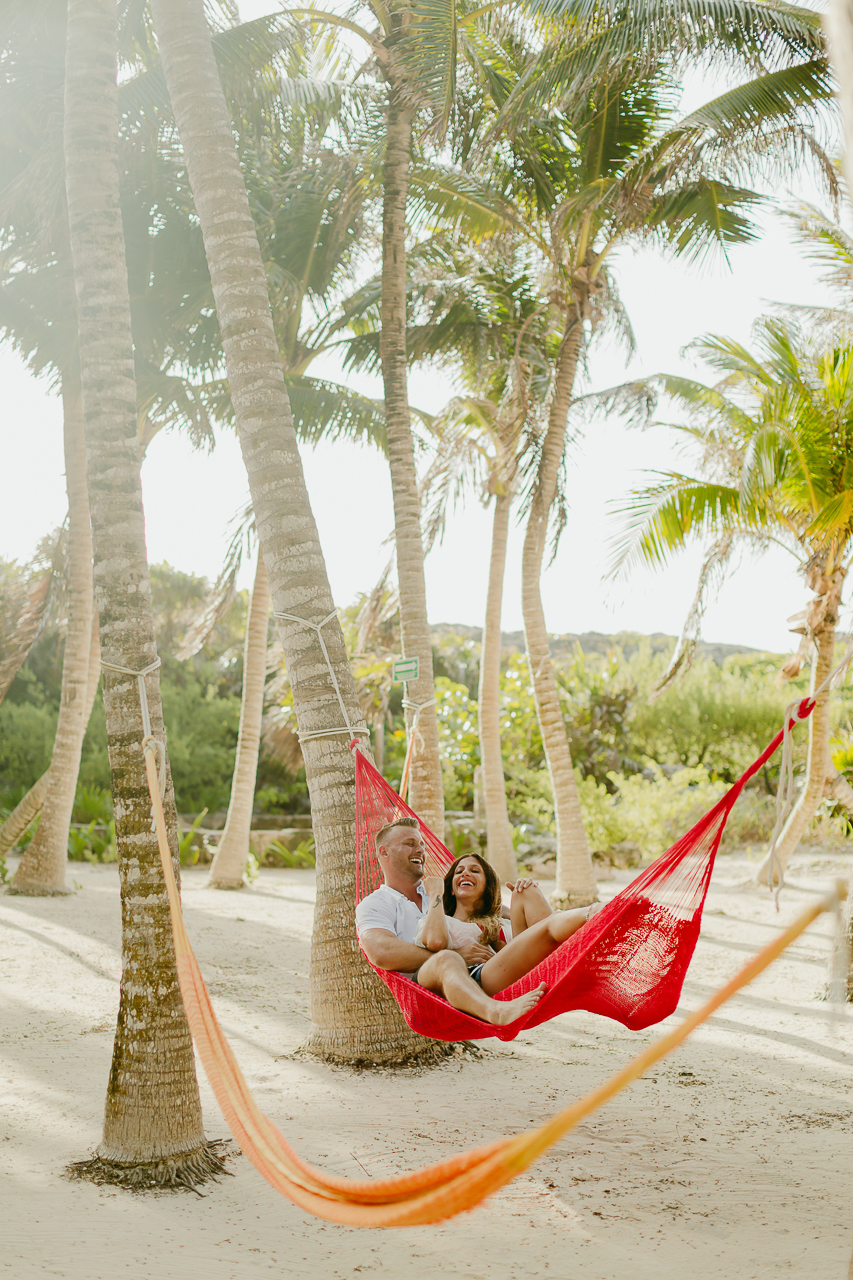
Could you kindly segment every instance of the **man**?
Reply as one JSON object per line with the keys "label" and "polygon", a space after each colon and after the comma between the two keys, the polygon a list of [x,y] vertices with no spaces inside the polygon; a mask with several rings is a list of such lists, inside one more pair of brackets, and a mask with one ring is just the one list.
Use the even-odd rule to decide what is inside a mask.
{"label": "man", "polygon": [[545,983],[509,1002],[492,998],[537,966],[588,919],[591,909],[556,912],[530,926],[498,952],[474,942],[455,950],[430,950],[414,942],[420,920],[431,908],[437,911],[443,899],[444,882],[441,877],[424,877],[425,848],[417,820],[405,816],[377,832],[376,849],[385,884],[361,901],[356,908],[356,925],[360,942],[369,960],[378,968],[398,971],[427,989],[442,994],[453,1007],[495,1025],[506,1025],[527,1014],[545,993]]}

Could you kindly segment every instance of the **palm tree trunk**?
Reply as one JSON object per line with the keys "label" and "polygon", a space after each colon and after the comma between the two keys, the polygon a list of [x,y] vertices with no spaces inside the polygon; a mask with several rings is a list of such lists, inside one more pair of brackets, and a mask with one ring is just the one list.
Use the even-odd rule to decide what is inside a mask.
{"label": "palm tree trunk", "polygon": [[[50,772],[49,767],[24,796],[0,828],[0,862],[5,861],[5,857],[16,844],[41,812],[47,792]],[[88,668],[88,676],[84,722],[88,727],[100,677],[100,652],[97,615],[93,607]]]}
{"label": "palm tree trunk", "polygon": [[13,810],[0,828],[0,861],[5,862],[6,855],[12,850],[40,813],[47,793],[49,774],[49,767],[33,785]]}
{"label": "palm tree trunk", "polygon": [[82,402],[78,379],[74,378],[63,381],[64,446],[69,514],[67,564],[67,623],[59,716],[38,831],[30,842],[7,892],[32,896],[62,895],[69,892],[65,885],[68,837],[77,785],[82,745],[88,722],[88,691],[93,608],[92,544],[86,476],[85,435]]}
{"label": "palm tree trunk", "polygon": [[[387,110],[384,173],[383,237],[380,352],[384,390],[386,428],[394,510],[403,656],[419,658],[419,679],[407,683],[407,698],[422,706],[417,725],[425,745],[412,757],[408,801],[431,829],[442,837],[444,829],[443,779],[439,755],[431,640],[427,611],[419,495],[407,392],[407,290],[406,211],[411,155],[413,111],[403,103],[399,89],[390,86]],[[407,723],[411,732],[414,711],[407,708]]]}
{"label": "palm tree trunk", "polygon": [[[756,878],[762,884],[779,883],[808,826],[814,817],[824,796],[826,780],[831,768],[828,743],[830,732],[830,689],[825,689],[818,697],[808,724],[808,749],[805,784],[781,831],[772,860],[768,854],[758,870]],[[823,622],[814,637],[817,653],[812,665],[810,688],[811,693],[820,686],[832,670],[833,664],[837,618],[837,603],[830,603]]]}
{"label": "palm tree trunk", "polygon": [[[201,0],[152,0],[152,10],[166,77],[204,240],[223,341],[229,383],[274,609],[319,624],[333,611],[331,590],[304,479],[272,321],[266,277]],[[436,1055],[434,1049],[407,1028],[394,1001],[360,956],[354,933],[355,882],[354,769],[346,733],[302,739],[317,854],[317,901],[312,942],[310,1050],[326,1058],[350,1062],[395,1062]],[[283,620],[278,624],[301,732],[339,728],[343,717],[316,632],[299,622]],[[334,617],[322,630],[350,723],[364,723],[339,623]],[[353,513],[363,496],[353,492]]]}
{"label": "palm tree trunk", "polygon": [[478,704],[480,754],[483,768],[483,786],[486,815],[488,857],[501,878],[513,880],[517,877],[517,865],[507,808],[501,745],[500,706],[501,630],[502,599],[510,512],[512,501],[511,492],[495,494],[486,612],[482,637]]}
{"label": "palm tree trunk", "polygon": [[210,886],[219,889],[243,889],[245,881],[243,877],[248,855],[260,743],[267,658],[270,594],[262,553],[259,548],[256,572],[248,609],[244,647],[243,680],[240,725],[229,806],[225,825],[211,869]]}
{"label": "palm tree trunk", "polygon": [[[137,678],[109,668],[107,663],[137,671],[155,661],[156,650],[141,493],[133,353],[125,251],[119,202],[115,0],[69,0],[65,92],[65,152],[69,226],[76,288],[94,561],[94,583],[104,664],[104,700],[117,839],[122,910],[122,973],[119,1010],[105,1109],[103,1137],[95,1159],[75,1167],[78,1175],[138,1185],[202,1181],[222,1165],[206,1148],[192,1046],[177,979],[169,916],[141,750],[143,727]],[[152,732],[166,750],[157,673],[146,678]],[[169,837],[178,874],[176,812],[167,769],[166,809]]]}
{"label": "palm tree trunk", "polygon": [[553,897],[555,904],[575,907],[591,903],[597,899],[597,887],[581,813],[571,755],[552,664],[540,588],[540,581],[550,513],[556,497],[559,472],[565,447],[566,424],[583,335],[581,318],[571,318],[558,357],[553,396],[525,537],[522,561],[522,607],[528,660],[530,665],[537,715],[553,791],[557,840],[556,888]]}

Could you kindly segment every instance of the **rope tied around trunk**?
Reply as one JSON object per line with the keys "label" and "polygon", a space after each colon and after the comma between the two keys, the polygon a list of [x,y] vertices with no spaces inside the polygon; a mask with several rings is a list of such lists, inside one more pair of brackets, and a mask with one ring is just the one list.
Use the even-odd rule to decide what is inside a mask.
{"label": "rope tied around trunk", "polygon": [[305,731],[297,729],[297,737],[300,744],[305,741],[322,737],[333,736],[344,733],[349,734],[351,743],[357,740],[357,734],[364,734],[369,738],[369,728],[353,726],[350,721],[321,629],[333,619],[337,618],[337,610],[333,609],[320,623],[314,623],[291,613],[275,611],[274,617],[296,622],[315,631],[328,669],[344,722],[344,726],[331,728]]}
{"label": "rope tied around trunk", "polygon": [[411,766],[414,756],[420,753],[425,747],[425,741],[419,727],[419,720],[421,711],[428,707],[436,705],[436,697],[431,698],[419,703],[404,696],[402,700],[402,709],[414,711],[409,734],[409,738],[399,793],[404,800],[407,796]]}
{"label": "rope tied around trunk", "polygon": [[[157,762],[159,791],[161,799],[165,798],[166,777],[165,768],[166,759],[164,746],[152,733],[149,707],[145,682],[145,677],[161,667],[161,660],[158,656],[154,661],[140,670],[108,662],[101,658],[100,665],[107,670],[135,677],[137,682],[143,727],[142,749],[144,753],[149,745],[154,752]],[[154,820],[152,816],[152,831],[155,830]]]}

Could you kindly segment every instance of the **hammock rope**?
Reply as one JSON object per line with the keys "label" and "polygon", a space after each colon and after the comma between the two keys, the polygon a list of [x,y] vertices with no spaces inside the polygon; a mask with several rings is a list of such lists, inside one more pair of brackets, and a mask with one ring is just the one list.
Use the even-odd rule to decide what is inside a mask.
{"label": "hammock rope", "polygon": [[609,1080],[535,1129],[498,1140],[422,1169],[385,1179],[349,1179],[326,1174],[299,1158],[273,1123],[260,1111],[219,1024],[186,933],[158,786],[156,753],[149,738],[143,752],[173,930],[178,977],[191,1034],[217,1102],[237,1144],[270,1185],[302,1209],[322,1219],[344,1225],[375,1228],[423,1225],[438,1222],[472,1209],[527,1169],[544,1151],[672,1051],[729,999],[766,969],[822,913],[836,910],[846,887],[839,881],[835,892],[819,899],[694,1013],[639,1054]]}
{"label": "hammock rope", "polygon": [[344,722],[344,727],[337,727],[304,731],[297,729],[297,738],[300,743],[313,739],[347,733],[352,743],[356,742],[358,733],[369,737],[369,730],[364,726],[358,727],[351,724],[321,628],[338,616],[336,607],[318,624],[289,613],[278,611],[274,612],[274,617],[297,623],[312,630],[316,633],[338,702]]}
{"label": "hammock rope", "polygon": [[399,791],[400,797],[405,801],[407,797],[412,763],[415,755],[419,755],[426,743],[419,728],[419,720],[421,712],[427,707],[437,705],[434,697],[419,703],[405,696],[402,700],[402,706],[404,710],[412,710],[414,713],[409,731],[409,736]]}

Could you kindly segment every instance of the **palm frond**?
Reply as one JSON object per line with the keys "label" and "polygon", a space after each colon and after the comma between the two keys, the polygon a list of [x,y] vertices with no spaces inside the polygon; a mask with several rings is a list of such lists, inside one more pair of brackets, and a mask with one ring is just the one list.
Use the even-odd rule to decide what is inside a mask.
{"label": "palm frond", "polygon": [[312,377],[287,375],[286,380],[296,432],[300,440],[313,445],[322,440],[348,439],[372,444],[387,454],[387,437],[383,402],[372,399],[340,384]]}
{"label": "palm frond", "polygon": [[429,108],[431,129],[439,138],[443,138],[449,122],[456,92],[458,31],[457,26],[457,0],[411,0],[407,5],[408,22],[406,33],[393,50],[404,64],[406,73],[402,81],[404,89],[416,106]]}
{"label": "palm frond", "polygon": [[508,230],[516,225],[516,218],[512,208],[496,189],[490,187],[472,174],[436,164],[429,166],[421,165],[413,167],[410,180],[409,220],[414,223],[429,221],[460,230],[474,242]]}
{"label": "palm frond", "polygon": [[250,554],[253,546],[257,544],[257,533],[253,508],[250,503],[246,508],[236,514],[231,521],[232,534],[221,571],[198,612],[190,619],[185,634],[176,648],[175,657],[180,661],[184,661],[196,654],[207,642],[218,624],[225,618],[236,597],[236,581],[245,555]]}
{"label": "palm frond", "polygon": [[728,533],[713,543],[701,566],[695,594],[673,653],[664,673],[655,685],[647,700],[651,704],[666,690],[687,674],[693,663],[697,645],[701,637],[701,627],[710,591],[721,584],[734,547],[734,536]]}
{"label": "palm frond", "polygon": [[709,537],[722,531],[730,532],[743,525],[758,525],[757,515],[750,513],[744,518],[738,488],[674,473],[658,473],[662,478],[658,483],[633,491],[627,505],[616,509],[616,514],[629,517],[626,532],[614,546],[614,554],[608,576],[614,576],[639,561],[653,567],[663,565],[670,554],[683,548],[692,537]]}

